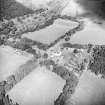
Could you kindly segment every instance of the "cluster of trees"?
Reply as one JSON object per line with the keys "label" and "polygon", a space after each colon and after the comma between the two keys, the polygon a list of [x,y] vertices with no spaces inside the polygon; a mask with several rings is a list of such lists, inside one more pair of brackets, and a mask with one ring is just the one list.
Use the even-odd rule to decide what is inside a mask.
{"label": "cluster of trees", "polygon": [[17,29],[15,26],[13,21],[9,20],[8,22],[4,20],[1,24],[0,29],[0,34],[5,34],[6,35],[10,33],[12,30],[13,34]]}
{"label": "cluster of trees", "polygon": [[87,49],[88,47],[88,45],[76,44],[74,44],[66,42],[67,43],[63,43],[62,46],[63,47],[73,48],[78,49]]}
{"label": "cluster of trees", "polygon": [[98,44],[94,49],[93,47],[93,51],[94,55],[101,56],[101,57],[105,57],[105,45],[98,46]]}
{"label": "cluster of trees", "polygon": [[[0,24],[0,34],[4,34],[8,35],[6,34],[15,35],[20,35],[27,32],[31,32],[35,31],[36,27],[37,29],[37,30],[44,27],[45,26],[50,24],[49,22],[46,22],[46,25],[45,23],[45,19],[46,17],[46,21],[47,21],[47,18],[49,21],[49,17],[51,20],[51,17],[50,16],[52,15],[48,14],[47,14],[43,12],[47,10],[44,8],[40,8],[38,9],[37,9],[33,12],[29,12],[26,14],[22,14],[22,17],[20,14],[18,17],[17,9],[15,9],[17,14],[17,16],[15,17],[11,17],[12,18],[8,19],[4,17],[3,18]],[[7,5],[9,1],[7,0],[8,1],[3,0],[5,1],[4,5],[6,5],[7,2]],[[17,24],[18,21],[18,24],[14,25],[15,23],[14,24],[15,20]],[[20,11],[20,12],[24,10],[23,9],[21,10]],[[12,14],[14,13],[12,12],[11,12]],[[12,6],[14,6],[13,4]],[[10,14],[8,15],[10,16]],[[47,17],[45,16],[49,16]],[[11,19],[13,18],[13,20]],[[50,23],[52,24],[52,22]],[[18,25],[19,23],[19,27]],[[9,13],[9,10],[8,11]]]}
{"label": "cluster of trees", "polygon": [[46,12],[46,10],[42,8],[39,9],[35,11],[34,12],[33,14],[29,14],[22,16],[17,17],[13,19],[7,20],[8,19],[3,19],[3,22],[1,22],[0,27],[0,34],[2,34],[12,36],[16,35],[16,37],[19,36],[21,37],[22,34],[29,32],[33,32],[33,31],[41,29],[52,24],[53,24],[53,23],[56,18],[56,12],[55,14],[50,12]]}
{"label": "cluster of trees", "polygon": [[5,84],[6,86],[7,82],[13,82],[13,75],[12,78],[8,78],[8,79],[9,80],[0,82],[0,105],[20,105],[18,103],[14,103],[9,97],[6,93]]}
{"label": "cluster of trees", "polygon": [[[18,36],[22,34],[31,30],[32,32],[33,28],[32,29],[33,25],[32,24],[27,27],[28,26],[23,23],[22,25],[22,19],[19,17],[15,18],[19,21],[17,22],[21,22],[21,26],[19,27],[18,28],[12,20],[7,21],[3,21],[1,24],[0,30],[0,34],[8,35],[12,36],[10,35],[18,35]],[[31,25],[31,29],[29,29],[30,27]]]}
{"label": "cluster of trees", "polygon": [[62,79],[66,80],[66,83],[64,87],[62,92],[56,100],[55,99],[54,105],[65,105],[68,100],[68,98],[69,100],[72,94],[73,94],[78,83],[78,79],[73,72],[67,69],[63,66],[55,65],[53,68],[53,72],[60,76]]}
{"label": "cluster of trees", "polygon": [[5,90],[4,93],[3,91],[1,95],[2,97],[0,99],[0,105],[20,105],[18,103],[14,103],[12,100],[12,99],[9,98],[9,95],[6,95]]}
{"label": "cluster of trees", "polygon": [[93,48],[93,56],[92,54],[93,59],[91,59],[89,65],[89,69],[92,69],[90,70],[96,74],[96,75],[101,74],[104,78],[105,76],[105,47],[103,46],[95,46],[97,47]]}

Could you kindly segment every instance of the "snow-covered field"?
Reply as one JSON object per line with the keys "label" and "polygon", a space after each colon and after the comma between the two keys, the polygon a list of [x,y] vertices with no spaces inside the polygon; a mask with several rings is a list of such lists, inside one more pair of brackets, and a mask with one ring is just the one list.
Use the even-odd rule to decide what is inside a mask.
{"label": "snow-covered field", "polygon": [[29,33],[23,35],[23,37],[26,37],[31,39],[34,40],[44,43],[49,44],[51,43],[58,38],[63,35],[69,30],[75,28],[78,24],[78,23],[71,21],[59,19],[57,19],[54,23],[54,24],[41,30],[33,32],[29,32]]}
{"label": "snow-covered field", "polygon": [[90,19],[85,19],[85,23],[86,21],[84,30],[81,31],[76,33],[71,39],[70,41],[71,43],[86,44],[90,43],[93,44],[97,44],[102,45],[100,44],[105,44],[105,31],[104,27],[102,27],[98,25],[97,25],[89,20]]}
{"label": "snow-covered field", "polygon": [[30,59],[31,59],[32,56],[28,54],[23,55],[12,48],[7,46],[0,46],[0,81],[7,79],[5,78],[9,76],[18,69],[19,66],[23,64]]}
{"label": "snow-covered field", "polygon": [[[56,100],[56,99],[62,91],[63,87],[65,83],[65,81],[58,76],[56,74],[49,71],[44,68],[39,67],[36,69],[31,73],[27,76],[12,89],[9,93],[10,97],[16,102],[17,102],[21,105],[43,105],[53,105],[54,100]],[[1,46],[0,49],[0,81],[4,80],[19,68],[19,66],[23,64],[27,61],[32,58],[32,55],[26,54],[28,53],[23,53],[23,54],[18,51],[15,50],[10,47],[6,46]]]}
{"label": "snow-covered field", "polygon": [[[72,101],[74,104],[75,105],[105,105],[105,79],[100,79],[92,73],[89,71],[85,71],[81,77],[78,85],[76,91],[72,97]],[[69,103],[67,104],[69,105]]]}
{"label": "snow-covered field", "polygon": [[[12,99],[17,102],[21,105],[53,105],[54,100],[58,97],[63,88],[65,81],[55,74],[51,72],[46,70],[46,68],[43,68],[39,67],[36,69],[31,73],[27,76],[10,91],[9,94],[11,98]],[[105,105],[101,102],[105,103],[104,98],[105,100],[105,80],[100,79],[88,71],[84,72],[80,79],[77,89],[72,98],[72,100],[75,104],[73,105]],[[31,56],[29,55],[21,55],[21,54],[10,47],[5,47],[1,46],[0,49],[0,81],[4,80],[8,76],[12,74],[20,65],[25,63],[25,62],[31,58]],[[76,23],[65,20],[57,19],[54,24],[42,30],[30,33],[24,34],[23,37],[27,37],[34,40],[49,44],[62,35],[67,31],[71,29],[77,25]],[[95,24],[88,19],[83,20],[86,22],[85,25],[84,30],[78,32],[72,37],[70,41],[71,43],[84,44],[90,44],[88,43],[95,44],[105,44],[105,29]],[[25,6],[29,6],[32,4],[36,6],[36,4],[41,5],[46,5],[46,2],[51,0],[31,0],[27,2],[25,1],[27,0],[16,0],[19,2],[25,5]],[[64,14],[70,14],[71,16],[75,16],[77,11],[78,6],[74,7],[77,5],[73,4],[71,4],[61,13]],[[84,12],[82,11],[80,10],[80,12]],[[70,105],[70,103],[67,104]]]}
{"label": "snow-covered field", "polygon": [[54,73],[51,72],[45,69],[47,68],[43,67],[39,67],[36,69],[26,77],[12,89],[9,93],[10,97],[15,101],[19,103],[21,105],[53,105],[54,100],[56,100],[59,95],[62,91],[63,87],[65,83],[66,82]]}

